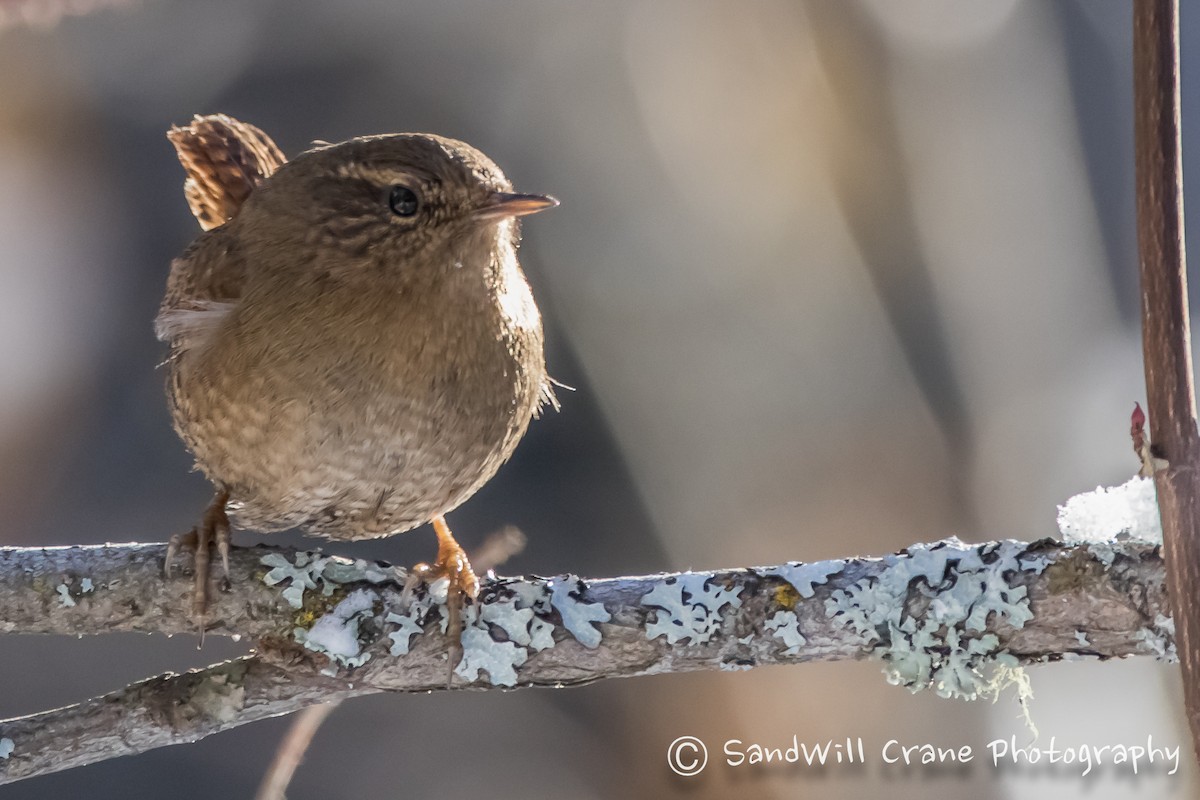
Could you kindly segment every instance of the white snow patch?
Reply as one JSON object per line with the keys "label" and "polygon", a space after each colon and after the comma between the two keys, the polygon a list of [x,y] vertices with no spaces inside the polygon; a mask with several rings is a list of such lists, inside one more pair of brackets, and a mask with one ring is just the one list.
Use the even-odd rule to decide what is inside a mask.
{"label": "white snow patch", "polygon": [[1066,543],[1071,544],[1107,543],[1120,538],[1130,538],[1158,544],[1162,544],[1162,531],[1153,478],[1135,477],[1118,487],[1098,487],[1093,491],[1073,496],[1058,508],[1058,526]]}

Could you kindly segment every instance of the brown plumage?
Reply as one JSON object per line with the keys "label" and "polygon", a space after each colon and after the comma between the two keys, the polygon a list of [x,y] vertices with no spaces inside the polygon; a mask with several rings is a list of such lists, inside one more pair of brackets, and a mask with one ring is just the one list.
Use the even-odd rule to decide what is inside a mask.
{"label": "brown plumage", "polygon": [[199,220],[228,220],[200,235],[173,265],[155,330],[171,347],[168,394],[176,428],[219,493],[197,534],[228,539],[221,506],[237,526],[269,531],[294,527],[338,540],[389,536],[435,520],[441,546],[433,574],[449,574],[459,591],[474,594],[474,575],[440,518],[478,490],[510,456],[542,402],[553,399],[545,368],[541,319],[516,257],[519,217],[556,204],[550,197],[513,194],[510,182],[491,160],[464,142],[423,134],[372,136],[316,147],[289,162],[260,130],[226,118],[201,118],[172,136],[188,174],[188,199]]}
{"label": "brown plumage", "polygon": [[278,169],[287,159],[270,138],[255,126],[219,114],[207,116],[196,116],[190,125],[170,128],[167,135],[174,146],[187,175],[184,186],[185,196],[194,215],[204,230],[210,230],[223,224],[233,217],[255,186]]}

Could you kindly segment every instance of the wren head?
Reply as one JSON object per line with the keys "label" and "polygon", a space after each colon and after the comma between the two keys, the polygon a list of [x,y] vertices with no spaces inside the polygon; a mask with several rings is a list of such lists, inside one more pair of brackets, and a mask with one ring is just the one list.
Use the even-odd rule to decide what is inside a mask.
{"label": "wren head", "polygon": [[356,283],[390,275],[404,282],[435,278],[437,273],[485,263],[498,247],[515,244],[519,235],[516,218],[558,205],[549,196],[513,193],[511,183],[489,157],[463,142],[427,134],[398,134],[355,138],[338,144],[317,146],[288,162],[256,188],[232,222],[244,247],[255,249],[254,259],[277,277],[288,275],[301,281],[316,269],[322,280]]}

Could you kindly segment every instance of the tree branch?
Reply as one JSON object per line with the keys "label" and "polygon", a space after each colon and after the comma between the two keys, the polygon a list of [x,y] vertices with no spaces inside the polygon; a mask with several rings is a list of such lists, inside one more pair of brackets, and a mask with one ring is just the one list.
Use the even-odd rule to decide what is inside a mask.
{"label": "tree branch", "polygon": [[1134,10],[1135,133],[1138,231],[1142,301],[1143,344],[1152,454],[1167,464],[1154,473],[1164,537],[1169,593],[1174,599],[1184,686],[1185,706],[1196,757],[1200,761],[1200,609],[1194,601],[1200,585],[1200,439],[1197,430],[1190,338],[1183,221],[1182,162],[1180,139],[1180,110],[1178,0],[1136,0]]}
{"label": "tree branch", "polygon": [[[748,569],[583,581],[573,576],[486,580],[478,605],[469,608],[453,688],[577,686],[604,678],[830,660],[879,658],[892,682],[964,698],[996,690],[988,675],[996,668],[1082,656],[1103,658],[1171,653],[1162,562],[1154,545],[1131,543],[1068,547],[1051,541],[966,544],[951,539],[879,559],[852,559]],[[161,676],[68,708],[0,722],[0,783],[182,742],[322,702],[382,691],[421,692],[448,688],[443,586],[406,592],[404,571],[384,564],[333,558],[282,548],[234,548],[232,590],[215,594],[209,633],[254,637],[257,654],[187,674]],[[189,577],[161,578],[165,545],[130,544],[96,547],[0,548],[0,630],[10,633],[98,633],[119,630],[191,632]]]}
{"label": "tree branch", "polygon": [[307,707],[294,716],[289,731],[280,744],[279,748],[256,793],[255,800],[286,800],[286,790],[320,726],[328,716],[341,704],[337,700]]}

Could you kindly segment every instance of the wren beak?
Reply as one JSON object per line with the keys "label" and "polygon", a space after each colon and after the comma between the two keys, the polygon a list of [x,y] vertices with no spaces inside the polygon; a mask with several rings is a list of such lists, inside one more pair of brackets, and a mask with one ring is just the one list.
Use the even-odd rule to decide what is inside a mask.
{"label": "wren beak", "polygon": [[495,192],[471,214],[477,220],[485,221],[530,215],[559,205],[559,201],[552,197],[544,195],[500,192]]}

